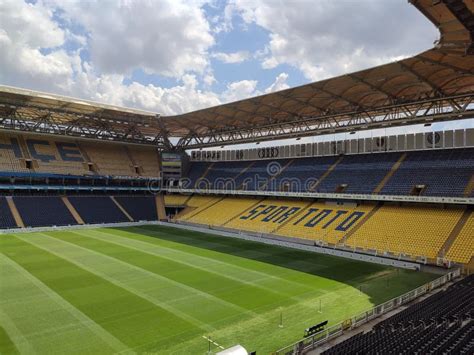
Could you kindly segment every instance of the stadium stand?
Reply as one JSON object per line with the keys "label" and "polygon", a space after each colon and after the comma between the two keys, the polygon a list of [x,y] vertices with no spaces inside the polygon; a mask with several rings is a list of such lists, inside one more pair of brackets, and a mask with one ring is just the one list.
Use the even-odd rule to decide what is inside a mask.
{"label": "stadium stand", "polygon": [[425,186],[422,195],[437,196],[463,196],[465,189],[473,175],[474,159],[474,149],[453,149],[449,150],[442,150],[410,152],[399,168],[385,186],[382,190],[381,194],[411,195],[413,188],[417,185]]}
{"label": "stadium stand", "polygon": [[318,192],[337,192],[363,194],[371,194],[400,157],[402,153],[376,153],[372,154],[363,154],[359,155],[345,156],[325,178],[317,187]]}
{"label": "stadium stand", "polygon": [[93,143],[82,144],[81,142],[81,147],[87,154],[91,162],[97,166],[97,173],[101,175],[128,176],[134,176],[136,174],[132,168],[133,164],[130,160],[126,151],[123,145]]}
{"label": "stadium stand", "polygon": [[464,354],[474,354],[474,275],[471,275],[444,290],[413,305],[376,325],[373,329],[366,333],[360,333],[334,346],[322,354],[326,355],[347,354]]}
{"label": "stadium stand", "polygon": [[204,162],[196,162],[192,164],[191,165],[190,169],[188,172],[189,186],[185,186],[185,187],[190,188],[198,188],[200,179],[202,179],[206,174],[211,165],[211,164]]}
{"label": "stadium stand", "polygon": [[448,236],[463,213],[462,209],[444,209],[440,207],[422,207],[414,206],[410,207],[388,206],[383,206],[352,235],[347,239],[346,244],[351,247],[373,250],[383,253],[389,251],[397,255],[402,254],[414,257],[420,256],[430,258],[436,258]]}
{"label": "stadium stand", "polygon": [[333,206],[322,203],[313,203],[301,212],[278,230],[276,234],[289,237],[294,237],[318,241],[328,244],[339,244],[349,232],[356,226],[364,220],[364,216],[367,216],[375,207],[375,205],[359,205],[355,204],[344,206]]}
{"label": "stadium stand", "polygon": [[0,167],[1,171],[6,171],[27,172],[29,171],[26,167],[21,149],[17,138],[2,134],[0,136]]}
{"label": "stadium stand", "polygon": [[112,200],[109,196],[82,196],[80,197],[74,196],[68,198],[71,203],[85,222],[89,224],[108,223],[129,222],[128,218]]}
{"label": "stadium stand", "polygon": [[[267,190],[301,192],[311,191],[329,193],[370,194],[376,193],[391,195],[457,196],[464,196],[474,174],[474,148],[459,149],[429,150],[406,152],[391,152],[321,157],[268,160],[225,162],[192,162],[189,178],[193,187],[202,177],[209,183],[208,187],[213,189]],[[277,174],[268,171],[273,163],[277,170]],[[208,186],[201,182],[201,189]]]}
{"label": "stadium stand", "polygon": [[193,215],[187,219],[188,222],[212,226],[220,226],[224,225],[241,212],[246,210],[257,203],[258,200],[251,198],[234,198],[232,199],[224,199],[214,204],[205,210]]}
{"label": "stadium stand", "polygon": [[473,257],[474,253],[474,214],[472,211],[469,216],[467,221],[458,235],[455,240],[453,244],[449,250],[446,255],[447,259],[457,262],[466,264],[470,262]]}
{"label": "stadium stand", "polygon": [[257,203],[250,209],[242,210],[238,217],[233,219],[224,226],[227,227],[239,230],[243,230],[261,233],[272,233],[283,224],[288,221],[301,210],[309,204],[305,201],[264,200]]}
{"label": "stadium stand", "polygon": [[14,228],[18,227],[8,205],[6,198],[2,196],[0,196],[0,229],[5,229]]}
{"label": "stadium stand", "polygon": [[159,166],[158,151],[154,150],[147,147],[133,146],[124,146],[129,151],[135,172],[141,176],[150,177],[157,177],[160,175],[159,170]]}
{"label": "stadium stand", "polygon": [[[320,180],[323,175],[338,161],[337,157],[332,157],[304,158],[293,159],[291,165],[275,178],[272,187],[276,187],[277,190],[303,192],[308,190],[313,191],[316,189],[316,182]],[[308,185],[299,183],[301,180],[306,181],[314,181],[314,184],[309,183]]]}
{"label": "stadium stand", "polygon": [[115,196],[116,201],[124,208],[133,219],[135,221],[154,221],[158,219],[156,206],[155,203],[155,198],[152,196]]}
{"label": "stadium stand", "polygon": [[34,162],[33,167],[34,172],[45,173],[71,175],[84,175],[89,173],[84,167],[84,159],[77,145],[72,142],[67,142],[55,141],[48,139],[31,137],[31,138],[24,139],[29,153]]}
{"label": "stadium stand", "polygon": [[187,207],[189,207],[185,212],[179,219],[185,221],[187,220],[195,215],[204,211],[211,206],[217,202],[221,199],[220,197],[193,195],[186,203]]}
{"label": "stadium stand", "polygon": [[[241,172],[235,179],[235,185],[238,189],[255,191],[253,190],[273,190],[276,188],[271,183],[272,178],[277,174],[281,174],[283,169],[291,163],[291,159],[282,159],[284,160],[266,161],[262,160],[249,163],[248,167]],[[272,172],[272,167],[269,163],[273,164],[275,170]]]}
{"label": "stadium stand", "polygon": [[227,189],[231,190],[239,188],[242,180],[238,177],[250,168],[251,162],[223,162],[218,164],[212,164],[209,169],[205,177],[206,180],[209,181],[210,187],[218,189]]}
{"label": "stadium stand", "polygon": [[41,196],[37,196],[33,197],[29,196],[18,196],[13,198],[18,211],[20,214],[25,226],[30,227],[57,226],[76,225],[77,223],[74,218],[68,210],[59,196],[49,196],[45,197]]}
{"label": "stadium stand", "polygon": [[1,134],[0,139],[0,172],[53,174],[82,176],[89,175],[159,177],[159,168],[157,151],[152,147],[145,147],[137,145],[129,146],[123,144],[83,142],[69,140],[65,141],[38,136]]}
{"label": "stadium stand", "polygon": [[174,194],[169,194],[164,196],[165,204],[167,206],[184,206],[188,200],[189,200],[190,196]]}
{"label": "stadium stand", "polygon": [[[326,245],[339,245],[362,251],[376,252],[391,257],[402,255],[407,258],[427,258],[432,260],[437,258],[450,234],[464,213],[464,208],[444,208],[440,206],[398,206],[369,203],[363,204],[351,203],[341,204],[305,201],[229,197],[221,199],[196,195],[191,198],[186,205],[194,208],[176,217],[178,221],[259,233],[272,233],[280,236],[310,240]],[[448,260],[467,263],[466,258],[473,253],[472,232],[472,223],[470,219],[464,227],[450,251]],[[461,257],[458,253],[463,253],[465,257]]]}

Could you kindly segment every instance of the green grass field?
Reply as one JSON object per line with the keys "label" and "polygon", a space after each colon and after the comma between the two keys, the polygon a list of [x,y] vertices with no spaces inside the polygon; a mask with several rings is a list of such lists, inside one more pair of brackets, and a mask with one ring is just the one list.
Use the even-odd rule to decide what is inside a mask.
{"label": "green grass field", "polygon": [[[5,235],[0,235],[0,353],[125,353],[204,354],[209,346],[203,336],[210,336],[225,347],[240,344],[260,354],[269,353],[301,338],[306,327],[325,320],[333,324],[434,279],[435,275],[406,271],[397,272],[391,268],[283,248],[165,227],[147,226],[140,227],[97,229]],[[283,328],[278,328],[281,313],[283,317]],[[323,313],[318,313],[320,301]]]}

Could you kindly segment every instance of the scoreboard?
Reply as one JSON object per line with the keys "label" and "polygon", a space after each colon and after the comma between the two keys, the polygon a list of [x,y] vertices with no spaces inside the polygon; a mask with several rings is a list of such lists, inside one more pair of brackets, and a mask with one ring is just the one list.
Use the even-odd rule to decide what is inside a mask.
{"label": "scoreboard", "polygon": [[183,159],[185,164],[185,159],[183,158],[183,154],[174,152],[161,152],[161,169],[163,178],[167,180],[172,179],[178,180],[182,177],[183,167]]}

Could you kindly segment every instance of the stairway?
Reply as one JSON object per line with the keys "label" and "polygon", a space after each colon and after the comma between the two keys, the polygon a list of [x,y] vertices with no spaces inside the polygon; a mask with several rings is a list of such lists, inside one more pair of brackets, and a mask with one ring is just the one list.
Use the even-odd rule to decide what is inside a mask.
{"label": "stairway", "polygon": [[463,194],[464,197],[469,197],[474,190],[474,175],[472,175],[471,178],[466,187]]}
{"label": "stairway", "polygon": [[446,255],[453,244],[455,240],[461,231],[468,220],[472,212],[472,210],[468,208],[467,208],[462,215],[453,229],[450,233],[437,255],[438,257],[442,258]]}
{"label": "stairway", "polygon": [[[135,172],[135,167],[138,166],[138,165],[131,153],[128,147],[129,146],[123,145],[123,149],[131,164],[131,167],[134,172]],[[139,173],[137,173],[137,175],[142,175]]]}
{"label": "stairway", "polygon": [[405,151],[400,157],[394,164],[390,170],[378,185],[375,189],[374,188],[373,194],[378,194],[383,188],[396,171],[397,171],[405,159],[406,159],[407,154]]}
{"label": "stairway", "polygon": [[[234,181],[236,181],[238,177],[239,177],[243,174],[247,172],[256,162],[257,161],[251,161],[249,165],[238,173],[234,178],[233,176]],[[242,186],[235,186],[237,190]]]}
{"label": "stairway", "polygon": [[155,201],[157,210],[157,214],[158,220],[166,220],[167,218],[166,214],[164,198],[163,194],[157,194],[155,197]]}
{"label": "stairway", "polygon": [[382,207],[382,204],[378,204],[358,223],[340,240],[339,244],[345,244],[348,239],[367,221]]}
{"label": "stairway", "polygon": [[293,215],[284,222],[276,227],[275,229],[271,231],[271,233],[275,233],[279,230],[285,226],[289,223],[294,221],[297,217],[302,215],[313,203],[313,201],[310,201],[302,207],[300,211]]}
{"label": "stairway", "polygon": [[134,221],[130,214],[126,211],[124,207],[112,196],[110,196],[111,199],[114,203],[121,211],[129,220],[131,222],[133,222]]}
{"label": "stairway", "polygon": [[78,224],[82,225],[86,224],[85,223],[82,218],[74,207],[66,196],[61,197],[61,198],[66,207],[69,211]]}
{"label": "stairway", "polygon": [[314,192],[316,189],[321,183],[336,167],[343,159],[343,156],[340,156],[336,162],[332,164],[318,180],[316,184],[312,186],[309,190],[310,192]]}
{"label": "stairway", "polygon": [[223,223],[222,222],[221,226],[226,226],[224,225],[228,224],[233,221],[238,217],[242,215],[246,214],[246,212],[250,211],[263,201],[266,199],[264,198],[259,198],[261,199],[257,199],[255,203],[253,204],[248,208],[242,211]]}
{"label": "stairway", "polygon": [[276,174],[270,177],[270,178],[264,186],[262,186],[262,190],[265,190],[270,184],[270,188],[271,186],[272,181],[273,181],[279,176],[293,163],[294,159],[291,159],[288,163],[281,168]]}
{"label": "stairway", "polygon": [[11,196],[7,196],[6,199],[8,205],[15,221],[18,227],[21,228],[25,228],[24,222],[23,221],[15,204],[12,197]]}

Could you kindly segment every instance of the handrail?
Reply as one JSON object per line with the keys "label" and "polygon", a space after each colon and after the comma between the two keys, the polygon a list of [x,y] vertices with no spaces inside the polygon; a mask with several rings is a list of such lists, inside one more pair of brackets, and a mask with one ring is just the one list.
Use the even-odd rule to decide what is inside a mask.
{"label": "handrail", "polygon": [[347,329],[352,330],[401,306],[412,301],[417,298],[445,284],[461,275],[461,269],[456,269],[440,277],[415,289],[367,310],[311,336],[304,338],[274,352],[275,355],[298,355],[308,350],[313,349],[340,335]]}
{"label": "handrail", "polygon": [[355,194],[310,192],[292,192],[270,191],[241,190],[229,189],[200,189],[172,187],[167,187],[162,190],[171,193],[189,194],[226,195],[260,196],[279,197],[319,198],[328,199],[356,200],[369,201],[386,201],[405,202],[428,203],[444,203],[468,205],[474,205],[474,198],[468,197],[452,197],[446,196],[442,197],[432,196],[416,196],[394,195]]}

